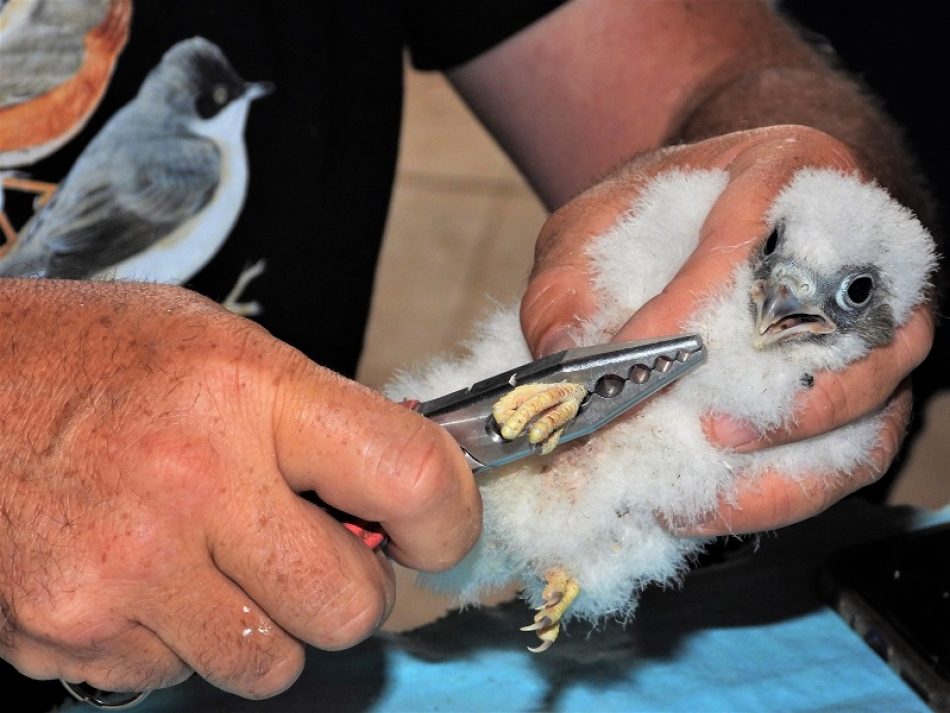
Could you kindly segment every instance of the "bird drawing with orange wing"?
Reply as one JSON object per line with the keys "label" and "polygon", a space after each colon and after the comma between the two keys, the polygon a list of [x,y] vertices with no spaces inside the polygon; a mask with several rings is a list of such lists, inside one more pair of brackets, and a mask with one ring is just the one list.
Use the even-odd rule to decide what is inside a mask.
{"label": "bird drawing with orange wing", "polygon": [[133,0],[7,0],[0,11],[0,127],[0,168],[30,165],[56,151],[81,130],[99,104],[108,86],[118,58],[128,39]]}

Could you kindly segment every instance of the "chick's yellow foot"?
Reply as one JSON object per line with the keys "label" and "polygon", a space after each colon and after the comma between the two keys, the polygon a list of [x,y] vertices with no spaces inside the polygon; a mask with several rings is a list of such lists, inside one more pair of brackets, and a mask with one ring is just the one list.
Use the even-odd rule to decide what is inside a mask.
{"label": "chick's yellow foot", "polygon": [[535,631],[542,641],[537,647],[528,647],[533,653],[540,653],[549,649],[556,640],[560,630],[560,621],[566,611],[579,594],[580,586],[576,580],[561,569],[550,570],[546,575],[546,585],[542,593],[544,604],[539,608],[532,624],[521,628],[521,631]]}
{"label": "chick's yellow foot", "polygon": [[513,440],[528,430],[527,437],[531,444],[542,444],[541,453],[546,454],[552,451],[556,446],[565,426],[575,417],[587,393],[586,388],[581,385],[563,382],[554,384],[548,383],[526,384],[517,387],[497,401],[493,408],[493,415],[503,438]]}

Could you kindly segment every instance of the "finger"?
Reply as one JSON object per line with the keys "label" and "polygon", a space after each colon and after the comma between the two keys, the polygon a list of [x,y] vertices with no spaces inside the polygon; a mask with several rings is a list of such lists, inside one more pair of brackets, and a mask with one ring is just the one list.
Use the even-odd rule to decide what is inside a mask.
{"label": "finger", "polygon": [[814,384],[799,400],[795,407],[795,419],[785,427],[762,433],[751,426],[725,417],[711,417],[706,424],[707,437],[715,444],[742,452],[748,452],[776,445],[800,441],[845,425],[876,410],[908,375],[927,357],[934,339],[934,318],[929,305],[923,305],[912,312],[908,322],[898,329],[892,342],[871,352],[863,359],[850,365],[842,372],[822,372],[814,375]]}
{"label": "finger", "polygon": [[287,632],[322,649],[335,650],[349,647],[363,640],[378,628],[388,614],[395,596],[392,568],[324,511],[287,490],[286,496],[274,495],[258,506],[248,502],[244,506],[245,516],[240,522],[226,516],[215,525],[210,536],[210,546],[215,564],[245,592]]}
{"label": "finger", "polygon": [[730,181],[711,209],[702,227],[697,247],[673,279],[661,293],[646,303],[615,335],[615,341],[665,336],[677,331],[708,297],[710,293],[730,284],[733,272],[739,264],[747,261],[768,233],[767,213],[776,196],[798,170],[810,166],[823,166],[854,172],[858,167],[847,155],[839,152],[834,144],[827,148],[799,142],[783,142],[776,147],[775,142],[761,142],[742,152],[724,167],[730,172]]}
{"label": "finger", "polygon": [[85,683],[100,690],[117,692],[134,691],[149,691],[176,685],[187,679],[194,672],[186,663],[152,632],[142,627],[138,627],[120,642],[109,642],[108,651],[97,651],[95,656],[90,660],[81,661],[73,658],[63,664],[57,677],[72,683]]}
{"label": "finger", "polygon": [[792,479],[772,471],[740,485],[732,502],[721,501],[713,517],[695,526],[672,528],[676,534],[687,536],[713,536],[749,533],[778,528],[803,520],[824,510],[847,495],[877,480],[888,468],[899,450],[910,415],[912,400],[909,382],[905,382],[886,409],[877,445],[868,456],[868,464],[845,476],[833,474],[816,475],[800,479]]}
{"label": "finger", "polygon": [[521,305],[521,324],[528,344],[535,356],[542,356],[573,346],[572,333],[596,312],[598,306],[591,285],[591,268],[587,247],[592,239],[612,229],[620,218],[634,205],[642,189],[660,173],[677,168],[716,167],[734,158],[742,142],[735,134],[686,146],[674,147],[631,161],[551,215],[542,228],[537,242],[534,269]]}
{"label": "finger", "polygon": [[159,600],[143,603],[142,624],[155,633],[173,651],[202,677],[217,687],[247,698],[265,698],[282,692],[296,680],[302,670],[304,654],[302,645],[283,630],[251,597],[222,575],[210,562],[182,569],[175,582],[169,582]]}
{"label": "finger", "polygon": [[522,299],[520,315],[522,329],[533,355],[537,358],[576,346],[571,334],[596,312],[597,305],[593,294],[583,286],[590,284],[590,278],[586,268],[570,265],[554,265],[537,274],[530,282]]}
{"label": "finger", "polygon": [[367,520],[381,522],[391,540],[389,554],[406,566],[426,570],[444,569],[456,563],[472,546],[480,533],[481,507],[476,484],[457,444],[444,430],[428,420],[370,390],[306,362],[283,380],[275,423],[275,437],[279,469],[295,491],[315,490],[327,504]]}
{"label": "finger", "polygon": [[67,632],[60,632],[63,636],[56,637],[56,643],[23,635],[17,636],[15,645],[2,649],[2,655],[24,675],[37,680],[61,679],[75,683],[85,682],[102,690],[121,691],[145,691],[174,685],[183,681],[193,672],[155,633],[140,625],[130,625],[122,633],[99,639],[87,630],[77,640],[69,641]]}
{"label": "finger", "polygon": [[[763,216],[775,195],[798,168],[816,165],[852,173],[858,167],[845,146],[825,133],[801,126],[776,126],[731,134],[683,146],[672,147],[637,158],[553,214],[542,229],[537,248],[535,268],[522,303],[522,327],[534,355],[539,356],[571,346],[571,331],[595,312],[595,296],[591,294],[590,272],[585,249],[591,238],[608,230],[633,204],[643,186],[659,174],[674,169],[722,169],[730,172],[731,184],[705,228],[703,237],[716,239],[685,266],[678,282],[623,329],[617,340],[665,335],[694,310],[704,290],[728,280],[735,263],[763,234]],[[704,278],[706,266],[700,262],[712,254],[714,271]]]}
{"label": "finger", "polygon": [[590,267],[586,247],[592,238],[609,230],[636,198],[638,184],[632,179],[626,184],[608,181],[594,187],[551,216],[542,227],[537,243],[534,269],[521,304],[521,324],[528,344],[535,356],[543,356],[574,345],[570,333],[596,312],[597,304],[590,286]]}

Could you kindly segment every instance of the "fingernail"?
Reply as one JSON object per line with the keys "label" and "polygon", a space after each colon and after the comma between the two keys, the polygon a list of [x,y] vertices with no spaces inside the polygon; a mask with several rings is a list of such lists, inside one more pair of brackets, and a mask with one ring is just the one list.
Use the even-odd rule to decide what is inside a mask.
{"label": "fingernail", "polygon": [[574,340],[564,333],[560,333],[544,339],[540,344],[538,353],[540,357],[547,356],[577,346]]}
{"label": "fingernail", "polygon": [[735,449],[750,445],[762,438],[762,433],[750,424],[725,417],[716,417],[709,423],[709,434],[712,440],[722,446]]}

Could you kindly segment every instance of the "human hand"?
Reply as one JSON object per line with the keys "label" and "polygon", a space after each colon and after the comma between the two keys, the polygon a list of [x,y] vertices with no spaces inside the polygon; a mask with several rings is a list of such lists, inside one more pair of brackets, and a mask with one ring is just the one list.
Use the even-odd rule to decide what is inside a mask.
{"label": "human hand", "polygon": [[317,366],[258,327],[185,290],[156,285],[1,280],[0,385],[0,654],[24,674],[39,679],[61,678],[113,691],[146,690],[178,683],[195,670],[214,685],[252,699],[274,695],[289,686],[302,671],[303,641],[323,649],[343,649],[370,635],[388,614],[394,598],[393,573],[384,555],[370,550],[324,511],[296,494],[311,489],[333,507],[382,524],[392,541],[387,553],[402,564],[427,571],[452,566],[477,539],[481,519],[477,490],[456,444],[438,427],[405,408]]}
{"label": "human hand", "polygon": [[[724,169],[730,182],[709,213],[700,236],[699,245],[666,289],[637,312],[615,335],[616,341],[674,334],[709,292],[730,279],[734,266],[749,259],[768,234],[765,218],[770,203],[796,171],[806,166],[867,174],[850,148],[825,133],[801,126],[777,126],[729,134],[693,144],[664,148],[639,156],[558,210],[543,227],[538,243],[535,268],[522,304],[522,324],[529,344],[537,356],[571,346],[571,330],[594,312],[595,303],[586,256],[587,241],[610,228],[654,176],[670,170]],[[908,375],[927,354],[933,341],[934,323],[929,305],[917,308],[889,345],[877,349],[841,373],[816,373],[814,385],[797,403],[796,418],[784,428],[764,434],[711,413],[706,422],[708,436],[716,445],[749,451],[797,441],[834,429],[887,405],[879,446],[871,456],[871,465],[852,473],[848,479],[815,476],[795,482],[774,472],[741,485],[732,505],[723,502],[704,524],[676,532],[705,535],[740,533],[780,527],[813,515],[880,476],[896,455],[909,417],[911,400]]]}

